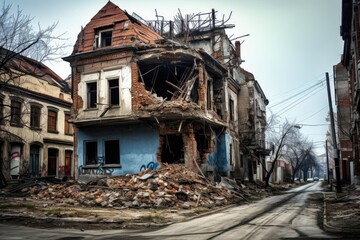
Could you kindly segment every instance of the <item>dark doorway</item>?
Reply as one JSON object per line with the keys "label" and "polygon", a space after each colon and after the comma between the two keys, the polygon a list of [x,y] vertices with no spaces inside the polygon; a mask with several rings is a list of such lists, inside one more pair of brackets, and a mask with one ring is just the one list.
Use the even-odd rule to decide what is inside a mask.
{"label": "dark doorway", "polygon": [[39,173],[40,167],[40,147],[36,145],[32,145],[30,148],[30,155],[29,172],[31,177],[36,177],[40,176],[40,171]]}
{"label": "dark doorway", "polygon": [[56,175],[57,165],[58,151],[59,150],[50,148],[49,150],[48,148],[48,176],[52,175]]}
{"label": "dark doorway", "polygon": [[174,135],[165,135],[164,138],[164,142],[162,148],[161,161],[164,163],[184,163],[184,149],[183,151],[184,146],[181,134],[177,135],[173,134]]}

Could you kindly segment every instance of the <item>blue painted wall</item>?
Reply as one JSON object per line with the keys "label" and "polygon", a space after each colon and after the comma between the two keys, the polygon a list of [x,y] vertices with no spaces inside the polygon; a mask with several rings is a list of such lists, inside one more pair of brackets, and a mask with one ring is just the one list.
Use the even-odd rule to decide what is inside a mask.
{"label": "blue painted wall", "polygon": [[78,166],[84,165],[84,141],[97,141],[97,148],[98,156],[104,156],[104,140],[113,140],[118,139],[120,143],[120,162],[121,168],[114,168],[113,175],[134,174],[139,172],[142,165],[147,165],[151,162],[157,163],[157,159],[156,155],[159,147],[159,134],[157,130],[145,124],[139,125],[116,126],[106,127],[100,127],[102,126],[81,128],[80,127],[78,137],[78,147],[77,151],[78,157]]}
{"label": "blue painted wall", "polygon": [[228,134],[224,132],[217,132],[215,131],[217,136],[215,146],[215,151],[211,154],[208,155],[207,162],[208,165],[214,166],[218,174],[229,176],[230,174],[230,145],[232,142],[232,137]]}

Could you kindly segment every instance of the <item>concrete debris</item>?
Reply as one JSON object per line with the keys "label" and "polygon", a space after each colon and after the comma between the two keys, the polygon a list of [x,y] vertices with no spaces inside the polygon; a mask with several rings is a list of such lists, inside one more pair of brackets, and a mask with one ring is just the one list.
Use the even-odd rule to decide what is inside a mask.
{"label": "concrete debris", "polygon": [[232,193],[236,188],[240,190],[240,187],[234,187],[235,182],[231,182],[232,191],[219,184],[215,186],[207,182],[195,173],[190,171],[182,165],[172,164],[170,165],[164,164],[159,170],[152,170],[148,169],[136,175],[128,174],[124,176],[109,176],[95,181],[91,181],[87,184],[81,184],[78,182],[58,184],[35,185],[22,189],[23,192],[31,194],[32,198],[40,200],[51,200],[55,202],[74,205],[128,208],[164,208],[169,207],[186,209],[194,207],[205,207],[209,208],[227,205],[240,199]]}

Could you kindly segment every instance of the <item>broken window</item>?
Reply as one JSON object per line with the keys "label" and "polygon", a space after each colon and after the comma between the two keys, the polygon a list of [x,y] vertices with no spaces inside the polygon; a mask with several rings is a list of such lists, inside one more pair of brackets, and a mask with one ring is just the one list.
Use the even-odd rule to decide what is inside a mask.
{"label": "broken window", "polygon": [[87,108],[96,108],[97,98],[97,83],[95,82],[90,82],[92,83],[87,83]]}
{"label": "broken window", "polygon": [[109,104],[112,105],[119,105],[119,79],[108,80],[109,88]]}
{"label": "broken window", "polygon": [[21,114],[22,102],[18,100],[13,99],[12,101],[11,99],[11,124],[13,125],[20,126],[22,125],[21,120]]}
{"label": "broken window", "polygon": [[57,132],[57,111],[54,109],[49,109],[48,112],[48,132]]}
{"label": "broken window", "polygon": [[96,31],[95,40],[95,47],[98,48],[106,47],[111,46],[112,42],[112,36],[113,30],[111,29],[103,29],[105,30],[100,30]]}
{"label": "broken window", "polygon": [[105,148],[105,164],[120,164],[120,151],[119,140],[107,140],[104,142]]}
{"label": "broken window", "polygon": [[155,59],[148,59],[140,62],[139,67],[140,73],[139,80],[144,83],[146,90],[156,94],[157,96],[167,100],[177,100],[175,99],[197,102],[199,98],[198,87],[199,86],[198,73],[193,58],[189,58],[184,57],[184,59],[178,60],[164,58],[159,60]]}
{"label": "broken window", "polygon": [[89,141],[85,142],[85,165],[97,164],[97,142],[95,141]]}
{"label": "broken window", "polygon": [[184,146],[182,136],[181,134],[175,135],[176,134],[171,134],[169,135],[165,135],[164,138],[164,142],[162,148],[161,161],[165,163],[184,163],[184,149],[183,151]]}
{"label": "broken window", "polygon": [[35,128],[39,129],[40,127],[41,108],[39,105],[31,105],[30,122],[30,126],[31,128]]}

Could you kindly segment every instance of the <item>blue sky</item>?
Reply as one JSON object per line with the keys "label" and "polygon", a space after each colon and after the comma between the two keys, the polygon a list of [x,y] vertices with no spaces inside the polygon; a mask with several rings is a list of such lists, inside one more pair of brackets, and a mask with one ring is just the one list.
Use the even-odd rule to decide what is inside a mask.
{"label": "blue sky", "polygon": [[[171,20],[178,12],[179,8],[183,14],[189,13],[210,12],[213,7],[218,12],[216,17],[221,18],[225,15],[225,20],[232,11],[231,19],[228,23],[235,24],[235,28],[229,30],[227,35],[235,37],[250,33],[250,36],[242,38],[242,57],[245,61],[241,66],[254,74],[270,102],[268,109],[275,113],[281,113],[282,118],[296,123],[305,124],[300,131],[315,143],[317,153],[324,153],[325,136],[328,126],[320,124],[328,124],[325,120],[328,111],[326,89],[321,81],[325,80],[325,72],[329,72],[331,85],[333,85],[333,65],[340,63],[343,44],[340,36],[341,12],[341,1],[337,0],[215,0],[200,1],[176,0],[167,1],[159,0],[150,1],[146,0],[112,0],[116,5],[130,13],[135,12],[146,20],[155,19],[155,10],[166,19]],[[18,6],[24,13],[34,17],[34,23],[39,23],[44,27],[58,21],[57,33],[63,33],[69,45],[73,46],[81,27],[86,25],[95,14],[106,4],[108,0],[63,0],[59,1],[51,0],[14,0],[6,2],[12,4],[14,9]],[[68,63],[59,61],[46,64],[63,78],[69,75],[70,68]],[[292,105],[292,101],[288,99],[298,93],[297,105]],[[73,47],[69,47],[67,54],[71,53]],[[306,126],[307,124],[321,126]]]}

